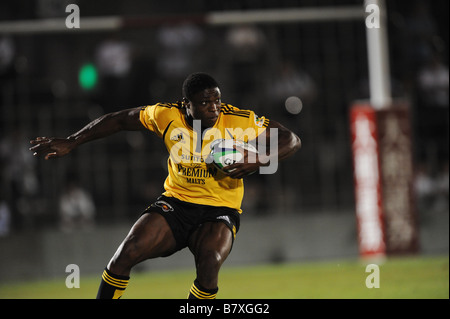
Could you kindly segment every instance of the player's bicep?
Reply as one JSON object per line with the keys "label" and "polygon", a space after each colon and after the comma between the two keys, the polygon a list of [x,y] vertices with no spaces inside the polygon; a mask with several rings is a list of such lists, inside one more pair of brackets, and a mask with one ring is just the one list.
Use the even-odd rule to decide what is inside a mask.
{"label": "player's bicep", "polygon": [[249,143],[256,146],[264,146],[268,148],[269,148],[270,144],[270,129],[273,128],[279,129],[277,128],[283,127],[278,122],[271,120],[269,120],[267,125],[266,125],[262,127],[258,127],[255,129],[256,137],[253,139],[249,140]]}
{"label": "player's bicep", "polygon": [[259,133],[258,137],[252,142],[257,144],[259,148],[265,146],[268,151],[271,146],[271,144],[276,143],[276,145],[272,145],[274,147],[281,147],[286,144],[290,144],[294,136],[298,139],[299,138],[288,129],[278,122],[271,119],[265,130],[260,134]]}
{"label": "player's bicep", "polygon": [[124,130],[143,130],[146,128],[142,122],[141,121],[141,107],[140,107],[128,109],[121,111],[121,112],[123,116],[121,116],[121,124]]}

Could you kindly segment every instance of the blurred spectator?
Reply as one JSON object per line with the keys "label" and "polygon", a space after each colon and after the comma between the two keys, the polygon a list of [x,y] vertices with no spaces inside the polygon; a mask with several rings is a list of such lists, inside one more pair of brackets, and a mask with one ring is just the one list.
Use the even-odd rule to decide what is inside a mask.
{"label": "blurred spectator", "polygon": [[182,25],[165,26],[159,29],[157,35],[157,39],[161,47],[160,55],[158,57],[158,67],[162,75],[172,77],[183,77],[188,73],[191,66],[191,59],[196,47],[200,45],[203,40],[203,33],[198,27],[192,24],[180,24]]}
{"label": "blurred spectator", "polygon": [[237,61],[250,63],[256,58],[257,58],[263,48],[265,37],[262,31],[255,26],[251,25],[238,25],[230,28],[226,36],[227,43],[234,49],[234,59]]}
{"label": "blurred spectator", "polygon": [[251,25],[238,25],[230,28],[226,35],[226,43],[231,51],[229,55],[231,67],[229,71],[232,75],[232,79],[233,85],[231,94],[236,95],[235,99],[235,103],[242,106],[249,106],[255,103],[256,91],[265,75],[262,71],[266,68],[260,67],[265,65],[265,52],[266,38],[263,32],[255,26]]}
{"label": "blurred spectator", "polygon": [[419,149],[421,149],[423,159],[429,161],[434,161],[438,166],[438,158],[448,159],[449,110],[449,72],[448,67],[441,62],[440,58],[436,53],[430,60],[420,71],[417,77],[417,84],[418,88],[417,93],[417,124],[419,140]]}
{"label": "blurred spectator", "polygon": [[59,200],[60,220],[60,226],[63,231],[71,231],[75,229],[86,228],[92,227],[94,223],[94,219],[96,210],[95,205],[90,195],[83,189],[79,186],[77,182],[72,179],[72,180],[68,182],[64,191]]}
{"label": "blurred spectator", "polygon": [[33,223],[34,215],[37,213],[33,207],[32,200],[38,192],[39,188],[35,170],[35,161],[31,153],[28,149],[29,145],[28,141],[21,130],[18,129],[8,135],[0,141],[0,161],[2,164],[2,171],[1,175],[5,181],[1,182],[6,185],[6,190],[1,189],[9,204],[11,210],[13,227],[21,228],[23,226],[28,225]]}
{"label": "blurred spectator", "polygon": [[429,4],[423,0],[416,0],[413,4],[413,8],[410,16],[406,17],[405,34],[407,42],[405,47],[406,51],[406,57],[410,64],[409,66],[414,69],[421,66],[424,63],[430,59],[433,53],[433,42],[437,32],[436,24],[432,15],[431,14]]}
{"label": "blurred spectator", "polygon": [[100,44],[97,48],[95,56],[95,63],[98,67],[100,80],[100,105],[106,108],[108,112],[123,108],[128,102],[128,98],[130,94],[131,86],[128,77],[133,63],[132,46],[127,42],[116,37],[112,37],[100,43]]}
{"label": "blurred spectator", "polygon": [[266,92],[270,92],[269,98],[283,103],[289,97],[293,96],[298,97],[305,103],[310,104],[315,98],[317,89],[314,81],[310,75],[301,69],[295,67],[293,63],[287,60],[286,62],[282,63],[278,71],[273,76],[268,88],[267,88]]}
{"label": "blurred spectator", "polygon": [[8,235],[10,233],[11,229],[11,213],[8,205],[7,202],[2,199],[0,199],[0,237],[4,237]]}
{"label": "blurred spectator", "polygon": [[449,108],[449,70],[447,65],[443,64],[439,55],[436,54],[430,58],[427,64],[419,71],[418,78],[418,82],[420,93],[422,96],[422,102],[427,104],[427,106]]}
{"label": "blurred spectator", "polygon": [[100,72],[104,76],[109,76],[118,78],[123,77],[127,75],[131,67],[131,48],[129,44],[116,38],[111,38],[101,43],[97,49],[96,58],[96,62]]}
{"label": "blurred spectator", "polygon": [[182,96],[179,88],[180,84],[189,73],[196,71],[197,52],[204,39],[203,31],[197,26],[193,24],[185,23],[177,25],[167,25],[158,29],[157,34],[158,48],[157,65],[156,65],[159,77],[162,81],[157,82],[155,88],[160,94],[160,99],[172,100],[176,96]]}
{"label": "blurred spectator", "polygon": [[[14,90],[14,75],[15,77],[14,61],[16,57],[16,50],[15,45],[13,41],[10,37],[0,37],[0,114],[4,114],[3,111],[3,107],[9,106],[12,102],[12,97]],[[7,121],[3,117],[0,122]],[[7,126],[5,124],[3,128]]]}
{"label": "blurred spectator", "polygon": [[417,201],[419,212],[426,213],[430,211],[443,212],[448,212],[449,204],[449,179],[448,162],[444,164],[443,168],[434,174],[423,164],[419,165],[416,174],[414,186],[415,192],[417,197]]}
{"label": "blurred spectator", "polygon": [[419,211],[426,211],[431,205],[433,198],[434,189],[433,180],[429,171],[425,165],[420,164],[417,169],[414,183],[414,187],[418,202]]}
{"label": "blurred spectator", "polygon": [[0,75],[4,74],[4,73],[8,72],[9,69],[13,67],[13,63],[15,54],[15,47],[13,42],[11,38],[9,37],[4,37],[0,38]]}
{"label": "blurred spectator", "polygon": [[449,213],[449,164],[447,160],[443,165],[436,179],[437,199],[435,205],[436,210]]}

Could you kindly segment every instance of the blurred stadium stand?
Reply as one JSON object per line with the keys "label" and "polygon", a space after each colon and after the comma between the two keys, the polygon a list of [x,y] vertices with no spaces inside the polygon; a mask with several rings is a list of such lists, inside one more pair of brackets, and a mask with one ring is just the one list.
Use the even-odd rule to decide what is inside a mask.
{"label": "blurred stadium stand", "polygon": [[[11,217],[11,233],[46,228],[55,229],[59,224],[59,200],[66,184],[73,179],[94,199],[96,209],[95,222],[102,226],[134,220],[161,191],[166,172],[166,152],[161,142],[149,132],[123,133],[84,145],[68,156],[51,162],[32,158],[27,141],[37,136],[67,136],[102,114],[124,108],[181,99],[181,82],[188,73],[201,70],[213,74],[221,83],[224,102],[250,109],[284,124],[301,137],[303,145],[299,153],[280,164],[277,174],[248,177],[243,213],[252,217],[329,212],[348,216],[354,212],[353,182],[349,127],[349,106],[355,99],[368,99],[366,43],[364,21],[351,21],[266,24],[239,26],[175,25],[171,24],[109,32],[61,33],[9,35],[0,32],[0,118],[1,200],[7,203]],[[448,215],[448,1],[412,1],[388,0],[389,32],[393,96],[408,99],[412,104],[414,136],[414,161],[425,179],[419,198],[422,217],[431,209]],[[356,5],[363,5],[361,0],[331,0],[311,1],[278,0],[214,1],[209,0],[175,1],[34,1],[1,1],[0,21],[66,17],[65,6],[70,3],[79,4],[82,24],[84,17],[92,16],[201,14],[209,11]],[[98,72],[98,81],[92,89],[81,88],[78,74],[85,63],[93,63]],[[447,77],[446,85],[432,80],[436,64]],[[286,108],[285,101],[290,96],[298,96],[303,104]],[[110,57],[116,64],[105,63],[105,47]]]}

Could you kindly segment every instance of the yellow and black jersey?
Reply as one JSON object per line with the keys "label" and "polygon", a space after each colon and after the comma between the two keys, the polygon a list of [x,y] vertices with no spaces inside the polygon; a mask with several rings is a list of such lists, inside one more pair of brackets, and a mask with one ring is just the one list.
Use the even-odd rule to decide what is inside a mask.
{"label": "yellow and black jersey", "polygon": [[264,132],[270,121],[264,117],[259,117],[251,110],[242,110],[228,104],[221,103],[220,114],[214,126],[203,131],[200,129],[200,124],[195,121],[192,126],[187,123],[185,115],[185,110],[180,103],[159,103],[143,107],[140,113],[140,120],[145,127],[162,138],[169,153],[168,164],[168,176],[165,181],[164,186],[165,190],[164,195],[188,202],[205,205],[230,207],[241,212],[241,204],[244,192],[243,187],[243,180],[230,178],[212,165],[208,165],[205,161],[210,151],[210,145],[214,140],[223,138],[240,140],[245,142],[256,139],[258,135]]}

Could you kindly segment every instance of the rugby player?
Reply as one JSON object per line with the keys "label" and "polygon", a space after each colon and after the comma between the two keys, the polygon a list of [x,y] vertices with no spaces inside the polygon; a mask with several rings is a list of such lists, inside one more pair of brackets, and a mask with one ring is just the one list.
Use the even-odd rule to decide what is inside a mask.
{"label": "rugby player", "polygon": [[[65,156],[81,144],[125,130],[150,130],[163,140],[170,155],[168,159],[168,175],[164,184],[165,192],[142,213],[103,271],[97,297],[104,299],[121,297],[129,282],[131,269],[142,261],[158,257],[166,257],[188,246],[194,257],[197,275],[189,291],[188,299],[214,299],[217,293],[219,269],[228,256],[239,228],[243,190],[243,177],[274,161],[280,161],[294,154],[301,146],[299,137],[277,122],[257,115],[252,110],[243,110],[221,102],[221,92],[218,84],[214,78],[204,73],[193,73],[186,78],[182,86],[183,100],[176,103],[164,103],[128,109],[103,115],[67,138],[39,137],[29,142],[34,145],[29,149],[36,155],[41,155],[48,159]],[[211,142],[219,138],[231,138],[248,142],[263,141],[266,147],[270,147],[270,133],[276,136],[277,152],[260,152],[254,161],[247,160],[248,152],[244,153],[244,160],[226,167],[226,171],[218,170],[205,160]]]}

